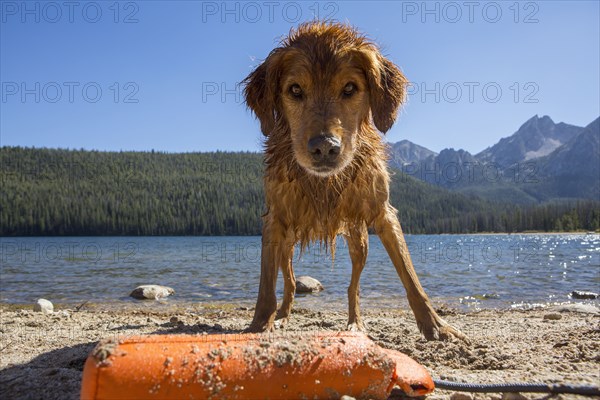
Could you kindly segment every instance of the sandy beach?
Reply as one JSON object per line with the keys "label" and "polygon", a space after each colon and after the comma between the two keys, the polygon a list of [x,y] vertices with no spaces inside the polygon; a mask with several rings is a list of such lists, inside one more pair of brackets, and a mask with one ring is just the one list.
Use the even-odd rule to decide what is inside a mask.
{"label": "sandy beach", "polygon": [[[426,342],[419,333],[412,315],[408,310],[393,309],[365,310],[364,316],[370,338],[383,347],[402,351],[424,365],[434,378],[479,383],[528,382],[587,384],[598,385],[600,381],[600,315],[596,306],[587,305],[581,308],[548,308],[525,311],[519,310],[488,310],[466,313],[443,307],[439,310],[445,319],[468,335],[471,340],[469,345],[459,341],[441,342]],[[137,334],[186,333],[235,333],[246,327],[252,316],[252,308],[236,304],[179,304],[148,301],[130,305],[86,304],[77,311],[75,307],[57,306],[51,316],[32,311],[32,306],[1,305],[0,344],[0,397],[6,399],[75,399],[79,397],[80,383],[84,361],[97,342],[103,338],[120,337]],[[293,331],[344,330],[346,322],[346,311],[296,308],[286,330]],[[436,390],[429,399],[500,399],[502,394],[457,395],[451,391]],[[524,394],[528,398],[545,398],[543,394]],[[570,395],[561,395],[554,398],[584,398]]]}

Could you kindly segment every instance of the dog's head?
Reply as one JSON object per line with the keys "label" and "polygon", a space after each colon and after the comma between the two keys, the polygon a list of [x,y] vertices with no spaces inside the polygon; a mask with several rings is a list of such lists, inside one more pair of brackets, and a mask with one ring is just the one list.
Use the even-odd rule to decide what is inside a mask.
{"label": "dog's head", "polygon": [[329,176],[341,171],[352,161],[361,130],[372,123],[382,132],[388,131],[396,119],[398,109],[405,97],[406,79],[395,65],[381,55],[377,46],[369,41],[352,27],[337,23],[312,22],[299,25],[243,82],[246,102],[261,122],[261,130],[267,137],[275,131],[285,132],[290,135],[295,159],[307,172],[320,176]]}

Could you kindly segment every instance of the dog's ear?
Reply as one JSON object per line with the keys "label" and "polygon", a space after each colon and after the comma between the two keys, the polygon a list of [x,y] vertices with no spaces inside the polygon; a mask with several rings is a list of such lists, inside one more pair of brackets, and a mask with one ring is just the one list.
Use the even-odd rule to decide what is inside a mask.
{"label": "dog's ear", "polygon": [[280,114],[278,110],[277,101],[277,91],[280,72],[279,62],[281,58],[278,49],[274,49],[265,60],[241,82],[244,86],[244,94],[247,106],[252,110],[261,123],[261,131],[267,137],[274,129]]}
{"label": "dog's ear", "polygon": [[371,109],[373,121],[378,130],[384,133],[388,131],[396,120],[399,107],[405,101],[406,93],[407,80],[399,69],[390,61],[381,55],[377,49],[370,48],[361,52],[363,60],[366,64],[364,68],[369,87],[369,93]]}

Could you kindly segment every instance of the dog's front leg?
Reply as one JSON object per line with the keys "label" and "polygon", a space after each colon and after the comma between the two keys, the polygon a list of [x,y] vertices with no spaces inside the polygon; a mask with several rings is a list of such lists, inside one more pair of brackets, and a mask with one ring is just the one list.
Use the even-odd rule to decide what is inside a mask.
{"label": "dog's front leg", "polygon": [[396,215],[396,210],[387,203],[380,215],[375,220],[375,229],[388,253],[406,290],[409,304],[415,316],[419,329],[427,340],[440,340],[447,339],[453,336],[468,341],[467,337],[459,331],[445,322],[442,318],[437,315],[420,283],[411,260],[401,227]]}
{"label": "dog's front leg", "polygon": [[295,295],[296,285],[292,262],[293,256],[293,249],[294,251],[293,243],[288,243],[282,250],[282,256],[281,264],[284,286],[283,300],[275,318],[277,322],[278,326],[283,326],[288,322],[289,316],[291,313]]}
{"label": "dog's front leg", "polygon": [[346,236],[350,255],[352,263],[352,270],[351,281],[348,290],[349,313],[348,320],[348,330],[353,331],[364,331],[365,327],[362,321],[359,305],[360,279],[361,274],[366,262],[368,250],[368,231],[366,225],[352,227]]}
{"label": "dog's front leg", "polygon": [[277,310],[276,285],[278,273],[280,266],[285,266],[285,260],[290,257],[290,253],[293,249],[293,244],[287,237],[285,229],[273,221],[266,219],[263,227],[261,260],[261,272],[259,290],[253,321],[247,331],[250,332],[261,332],[273,330],[276,308]]}

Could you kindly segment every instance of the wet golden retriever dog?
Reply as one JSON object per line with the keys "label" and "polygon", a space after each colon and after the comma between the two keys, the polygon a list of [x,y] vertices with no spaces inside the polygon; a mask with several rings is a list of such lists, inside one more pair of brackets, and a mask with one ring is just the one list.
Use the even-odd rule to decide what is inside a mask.
{"label": "wet golden retriever dog", "polygon": [[[335,250],[335,237],[340,234],[346,238],[352,263],[352,273],[348,291],[349,309],[348,330],[364,330],[359,307],[359,280],[366,261],[368,249],[368,227],[373,227],[384,245],[406,290],[409,302],[420,330],[427,339],[465,338],[460,332],[446,323],[437,315],[421,285],[413,266],[395,210],[389,203],[389,177],[385,144],[381,135],[390,129],[404,100],[407,81],[398,68],[381,54],[377,46],[348,25],[328,22],[308,22],[293,30],[243,82],[246,103],[260,121],[262,131],[266,138],[264,182],[267,206],[262,234],[261,273],[259,291],[254,317],[248,330],[255,332],[273,330],[275,319],[286,323],[291,311],[296,287],[292,263],[295,244],[300,243],[302,249],[311,242],[320,241]],[[276,284],[279,268],[284,276],[284,292],[282,304],[277,312]]]}

